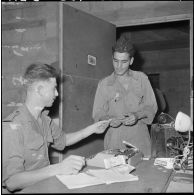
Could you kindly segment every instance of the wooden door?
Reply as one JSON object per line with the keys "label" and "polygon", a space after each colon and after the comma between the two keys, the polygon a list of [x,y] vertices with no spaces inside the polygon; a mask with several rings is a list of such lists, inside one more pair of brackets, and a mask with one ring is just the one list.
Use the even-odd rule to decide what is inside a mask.
{"label": "wooden door", "polygon": [[[116,39],[116,27],[112,24],[86,13],[64,4],[63,5],[63,44],[62,69],[64,80],[62,87],[62,92],[63,96],[62,103],[62,127],[65,132],[68,133],[74,132],[84,128],[93,123],[92,114],[93,103],[97,85],[99,80],[112,73],[113,69],[112,62],[112,47]],[[103,135],[94,134],[89,137],[72,146],[67,147],[64,152],[65,155],[70,154],[75,154],[85,156],[89,156],[103,150]]]}

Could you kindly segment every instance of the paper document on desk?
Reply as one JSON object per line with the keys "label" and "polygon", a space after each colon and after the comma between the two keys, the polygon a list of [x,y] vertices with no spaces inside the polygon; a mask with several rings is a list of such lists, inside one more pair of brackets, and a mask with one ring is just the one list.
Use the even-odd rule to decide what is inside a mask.
{"label": "paper document on desk", "polygon": [[85,173],[80,173],[76,175],[56,175],[57,178],[65,185],[70,189],[78,188],[82,188],[88,186],[97,185],[105,183],[105,182],[98,178],[93,176],[91,176]]}
{"label": "paper document on desk", "polygon": [[133,181],[137,181],[138,180],[138,176],[131,174],[122,174],[117,171],[111,169],[105,170],[107,169],[89,169],[87,172],[92,175],[93,175],[103,181],[107,184],[109,184],[119,182]]}
{"label": "paper document on desk", "polygon": [[137,181],[139,177],[131,174],[122,174],[115,170],[109,169],[110,170],[102,169],[90,169],[86,171],[87,172],[76,174],[78,175],[56,175],[57,178],[65,185],[70,189],[87,187],[88,186],[103,184],[109,184],[119,182],[133,181]]}
{"label": "paper document on desk", "polygon": [[175,161],[175,158],[156,158],[154,162],[154,165],[157,165],[162,166],[168,169],[173,169],[173,165]]}

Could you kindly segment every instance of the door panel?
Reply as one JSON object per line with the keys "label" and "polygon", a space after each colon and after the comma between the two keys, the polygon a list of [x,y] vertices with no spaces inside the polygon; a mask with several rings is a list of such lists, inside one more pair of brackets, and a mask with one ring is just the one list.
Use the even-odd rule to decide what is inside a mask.
{"label": "door panel", "polygon": [[[95,93],[97,86],[99,80],[112,73],[113,69],[112,62],[112,47],[116,39],[116,27],[108,22],[76,9],[67,5],[63,5],[63,77],[65,78],[65,82],[63,85],[63,113],[62,119],[63,129],[67,132],[75,132],[93,123],[92,114],[92,110]],[[103,139],[104,135],[98,135],[96,134],[70,147],[65,150],[66,154],[79,154],[84,156],[88,156],[102,150],[103,148]],[[96,59],[96,65],[92,65],[88,64],[88,55],[94,56]]]}

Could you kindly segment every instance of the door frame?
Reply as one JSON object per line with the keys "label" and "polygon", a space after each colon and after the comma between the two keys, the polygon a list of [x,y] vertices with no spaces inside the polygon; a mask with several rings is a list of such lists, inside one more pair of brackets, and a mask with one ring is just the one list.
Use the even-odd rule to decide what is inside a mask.
{"label": "door frame", "polygon": [[[59,16],[58,21],[59,21],[58,23],[59,27],[58,25],[59,33],[59,51],[63,51],[63,26],[62,28],[63,24],[63,2],[59,2]],[[60,93],[59,104],[59,126],[62,130],[63,124],[63,102],[62,104],[63,98],[63,82],[58,82],[61,83],[58,85],[60,85],[59,87],[60,91],[59,95]],[[60,75],[61,81],[63,81],[63,52],[59,52],[59,61]],[[60,151],[58,154],[59,158],[59,162],[62,162],[63,158],[63,155]]]}

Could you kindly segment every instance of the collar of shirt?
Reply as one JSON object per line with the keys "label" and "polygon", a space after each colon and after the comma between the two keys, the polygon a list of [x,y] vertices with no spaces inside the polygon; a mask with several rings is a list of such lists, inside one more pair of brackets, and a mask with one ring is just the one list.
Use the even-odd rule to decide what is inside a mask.
{"label": "collar of shirt", "polygon": [[[116,82],[117,78],[117,77],[114,72],[108,77],[107,84],[107,85],[111,86]],[[136,71],[134,71],[130,69],[129,68],[128,75],[129,77],[135,80],[138,80],[137,76]]]}
{"label": "collar of shirt", "polygon": [[[7,121],[11,121],[17,116],[21,117],[20,118],[25,120],[26,121],[31,121],[36,119],[32,116],[32,115],[28,109],[25,104],[23,104],[20,106],[14,111],[4,119],[2,120],[6,122]],[[40,114],[41,118],[43,116],[47,116],[49,112],[48,110],[43,110],[42,112],[41,110],[41,116]]]}
{"label": "collar of shirt", "polygon": [[[36,120],[30,112],[26,105],[24,104],[17,109],[23,116],[24,117],[28,120],[26,121],[32,121]],[[48,115],[49,111],[47,110],[42,110],[40,116],[40,118],[45,117],[43,116]]]}

